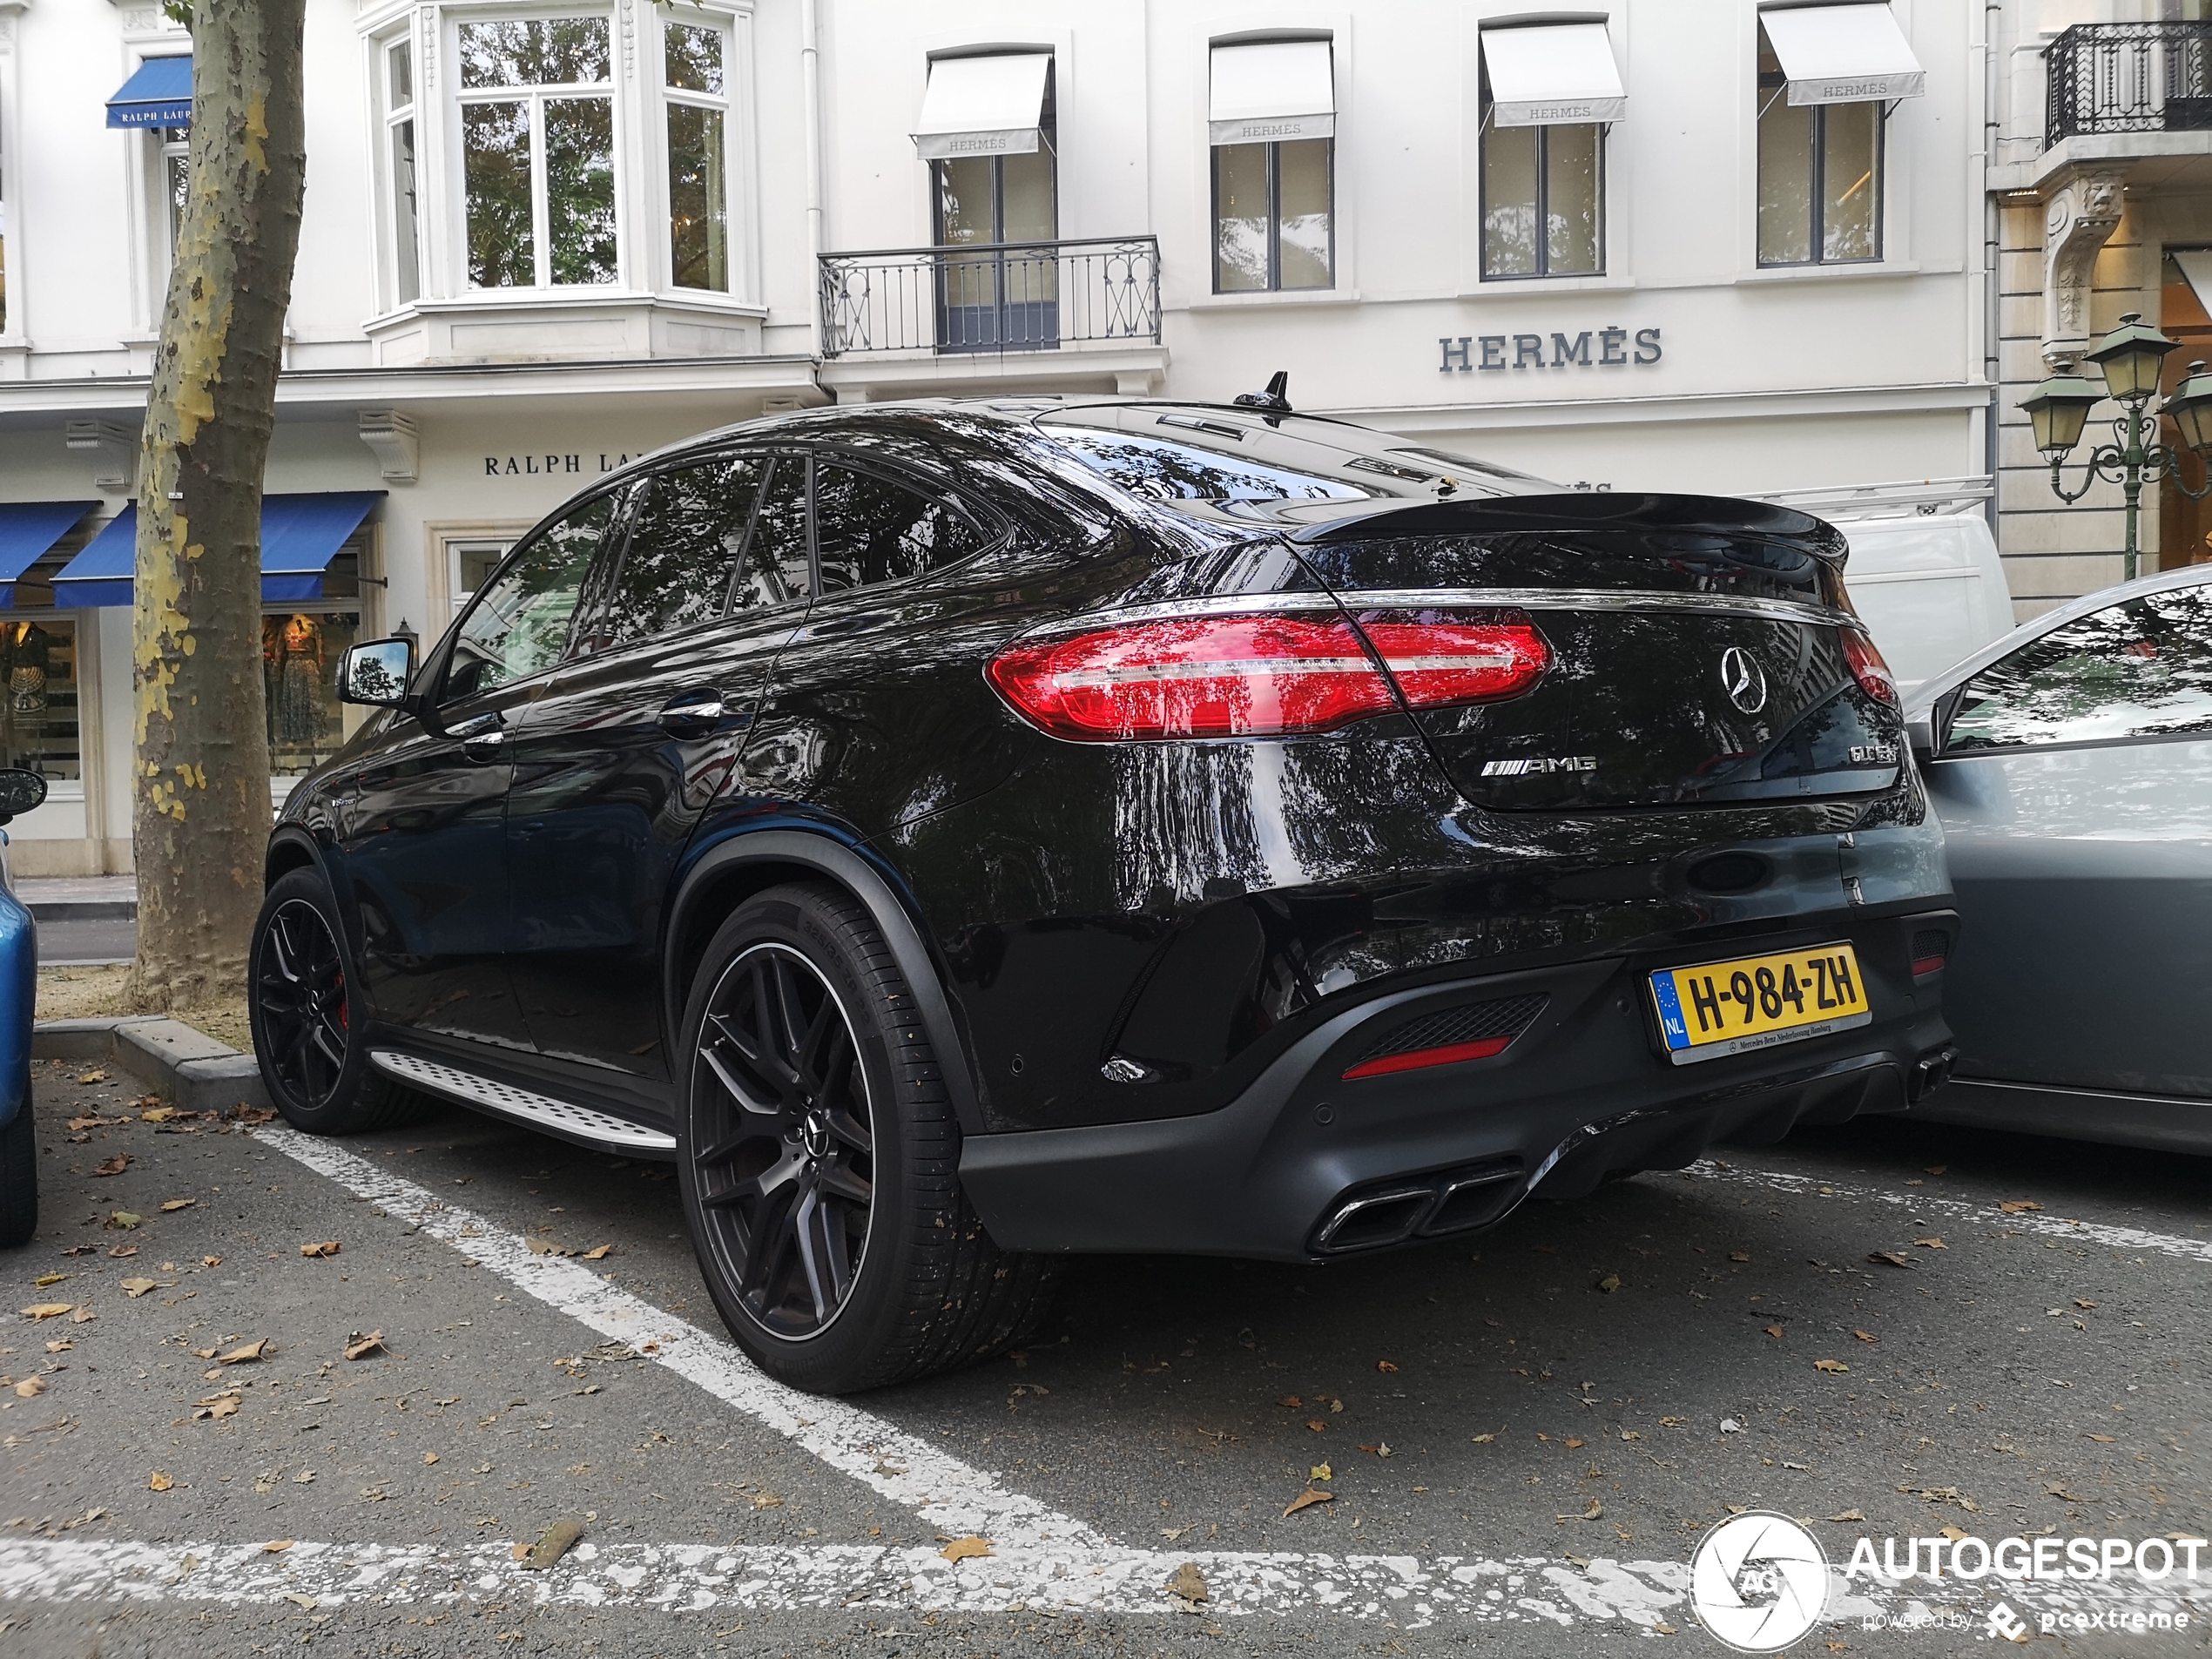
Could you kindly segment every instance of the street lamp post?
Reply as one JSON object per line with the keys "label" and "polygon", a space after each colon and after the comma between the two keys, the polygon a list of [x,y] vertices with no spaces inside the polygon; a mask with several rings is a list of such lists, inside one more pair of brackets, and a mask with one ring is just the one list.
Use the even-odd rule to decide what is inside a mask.
{"label": "street lamp post", "polygon": [[[2192,489],[2180,475],[2180,454],[2154,438],[2155,418],[2148,407],[2156,390],[2162,359],[2178,345],[2130,313],[2085,358],[2101,370],[2101,382],[2067,372],[2048,378],[2020,406],[2029,414],[2037,448],[2050,463],[2053,491],[2066,503],[2079,501],[2099,479],[2122,486],[2125,514],[2124,579],[2137,575],[2141,495],[2145,482],[2169,481],[2193,500],[2212,493],[2212,474],[2203,487]],[[2175,417],[2188,448],[2212,462],[2212,374],[2202,362],[2191,362],[2189,376],[2166,401],[2161,411]],[[2063,483],[2062,463],[2080,442],[2091,408],[2108,396],[2121,402],[2123,413],[2112,422],[2115,442],[2096,445],[2087,458],[2082,484],[2070,492]]]}

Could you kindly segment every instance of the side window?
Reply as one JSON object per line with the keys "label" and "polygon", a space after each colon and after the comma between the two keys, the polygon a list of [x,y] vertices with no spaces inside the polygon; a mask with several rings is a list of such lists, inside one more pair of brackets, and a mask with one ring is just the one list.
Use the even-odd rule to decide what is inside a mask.
{"label": "side window", "polygon": [[817,462],[814,487],[815,539],[822,591],[826,592],[913,577],[974,550],[981,540],[970,524],[946,503],[856,469],[827,461]]}
{"label": "side window", "polygon": [[759,608],[807,596],[810,588],[807,543],[807,462],[803,456],[778,458],[760,502],[733,604],[735,609]]}
{"label": "side window", "polygon": [[607,637],[618,646],[719,618],[727,604],[768,464],[763,457],[725,457],[656,473],[647,480],[629,543],[608,597]]}
{"label": "side window", "polygon": [[2212,730],[2212,588],[2198,586],[2141,596],[2058,627],[1982,671],[1966,685],[1945,740],[1946,753],[2117,739]]}
{"label": "side window", "polygon": [[591,501],[526,543],[495,579],[480,590],[462,625],[448,666],[441,700],[448,703],[479,696],[553,665],[562,658],[586,575],[613,520],[617,497],[610,494]]}

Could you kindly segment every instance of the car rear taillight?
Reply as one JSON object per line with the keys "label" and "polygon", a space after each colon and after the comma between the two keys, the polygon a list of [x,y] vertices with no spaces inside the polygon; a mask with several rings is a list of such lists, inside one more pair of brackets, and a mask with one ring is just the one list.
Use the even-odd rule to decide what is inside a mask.
{"label": "car rear taillight", "polygon": [[1900,702],[1898,690],[1885,661],[1870,637],[1852,628],[1844,629],[1842,637],[1845,657],[1861,688],[1871,698],[1896,707]]}
{"label": "car rear taillight", "polygon": [[[986,671],[993,685],[1017,712],[1050,735],[1081,741],[1271,736],[1325,732],[1397,708],[1399,700],[1356,630],[1345,619],[1262,616],[1159,619],[1109,627],[1050,640],[1017,643],[998,654]],[[1391,617],[1369,624],[1366,632],[1409,705],[1427,706],[1493,699],[1524,690],[1540,677],[1548,658],[1541,640],[1527,621],[1465,623]]]}

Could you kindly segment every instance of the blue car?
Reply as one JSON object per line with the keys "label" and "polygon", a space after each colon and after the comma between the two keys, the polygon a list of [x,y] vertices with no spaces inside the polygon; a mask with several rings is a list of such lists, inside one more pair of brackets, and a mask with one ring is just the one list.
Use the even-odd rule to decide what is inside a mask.
{"label": "blue car", "polygon": [[[0,861],[0,1249],[27,1244],[35,1232],[37,1217],[36,1148],[29,1070],[36,995],[37,962],[36,927],[30,914],[15,897]],[[47,792],[46,780],[37,773],[18,769],[0,769],[0,826],[42,804]]]}

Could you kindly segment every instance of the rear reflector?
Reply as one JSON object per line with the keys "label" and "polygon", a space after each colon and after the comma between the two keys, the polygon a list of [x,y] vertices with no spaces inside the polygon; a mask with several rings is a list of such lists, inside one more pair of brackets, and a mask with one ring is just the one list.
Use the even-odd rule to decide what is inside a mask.
{"label": "rear reflector", "polygon": [[1939,930],[1923,930],[1914,934],[1911,941],[1911,972],[1915,978],[1924,977],[1942,970],[1947,960],[1948,935]]}
{"label": "rear reflector", "polygon": [[[1103,629],[1053,640],[1016,644],[998,654],[986,671],[992,685],[1020,715],[1051,735],[1079,741],[1266,736],[1325,732],[1397,708],[1398,698],[1351,623],[1300,616],[1168,618]],[[1408,704],[1420,706],[1487,700],[1524,691],[1541,675],[1548,658],[1541,637],[1524,618],[1510,623],[1386,622],[1367,631]]]}
{"label": "rear reflector", "polygon": [[1514,1040],[1511,1035],[1396,1055],[1359,1063],[1344,1073],[1342,1080],[1348,1081],[1392,1073],[1491,1057],[1503,1051]]}
{"label": "rear reflector", "polygon": [[1852,628],[1845,628],[1842,635],[1844,654],[1861,688],[1870,696],[1893,707],[1900,703],[1898,690],[1881,653],[1870,637]]}

